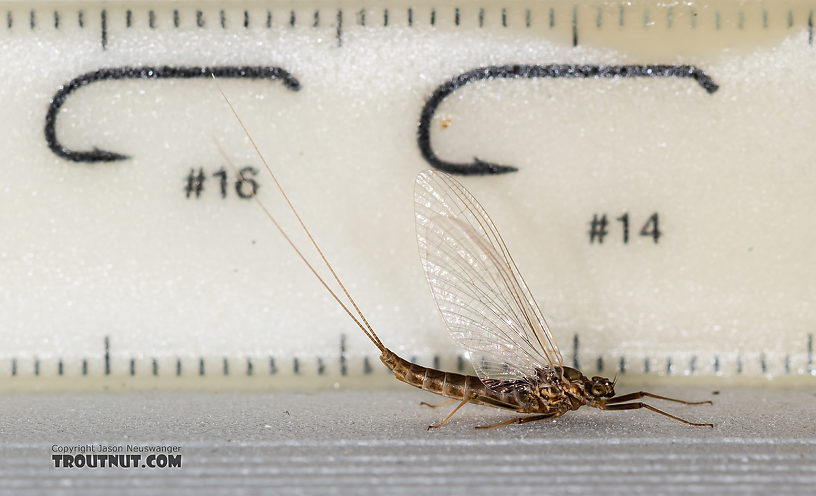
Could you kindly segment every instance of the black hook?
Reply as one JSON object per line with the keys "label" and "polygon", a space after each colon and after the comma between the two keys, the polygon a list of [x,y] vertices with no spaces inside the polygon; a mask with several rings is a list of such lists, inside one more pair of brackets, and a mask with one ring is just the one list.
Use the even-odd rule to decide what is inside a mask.
{"label": "black hook", "polygon": [[75,162],[109,162],[128,159],[129,156],[96,148],[90,151],[76,151],[68,149],[59,142],[55,129],[58,112],[70,94],[82,87],[98,81],[106,81],[128,79],[154,79],[175,78],[184,79],[210,77],[214,75],[219,78],[276,79],[280,79],[286,88],[297,92],[301,87],[299,81],[288,72],[278,67],[254,66],[177,67],[171,66],[147,67],[121,67],[100,69],[80,75],[61,87],[53,97],[46,114],[44,131],[47,144],[56,155]]}
{"label": "black hook", "polygon": [[718,85],[700,69],[694,66],[682,65],[630,65],[612,66],[590,65],[507,65],[481,67],[458,75],[438,87],[427,101],[422,109],[417,132],[418,145],[423,157],[431,166],[449,173],[468,175],[498,174],[517,171],[515,167],[488,162],[475,157],[472,163],[455,163],[442,160],[433,151],[430,140],[430,123],[438,107],[445,98],[464,85],[481,80],[527,78],[597,78],[628,77],[693,78],[709,95],[717,91]]}

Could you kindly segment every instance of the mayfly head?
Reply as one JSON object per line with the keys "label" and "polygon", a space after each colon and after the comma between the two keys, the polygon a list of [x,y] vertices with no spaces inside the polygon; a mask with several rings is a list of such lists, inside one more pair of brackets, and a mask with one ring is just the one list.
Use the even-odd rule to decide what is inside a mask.
{"label": "mayfly head", "polygon": [[588,393],[594,399],[607,398],[611,398],[615,396],[615,383],[607,378],[595,376],[590,379]]}

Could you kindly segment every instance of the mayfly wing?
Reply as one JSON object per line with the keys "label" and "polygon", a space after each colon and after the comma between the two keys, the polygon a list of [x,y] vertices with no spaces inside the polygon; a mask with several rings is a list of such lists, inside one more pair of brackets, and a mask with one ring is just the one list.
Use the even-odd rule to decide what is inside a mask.
{"label": "mayfly wing", "polygon": [[433,296],[452,337],[461,347],[470,352],[477,375],[489,386],[499,381],[523,381],[536,376],[537,370],[562,364],[563,358],[542,314],[494,224],[478,201],[457,181],[447,174],[429,170],[418,174],[415,186],[415,208],[417,239],[421,260]]}

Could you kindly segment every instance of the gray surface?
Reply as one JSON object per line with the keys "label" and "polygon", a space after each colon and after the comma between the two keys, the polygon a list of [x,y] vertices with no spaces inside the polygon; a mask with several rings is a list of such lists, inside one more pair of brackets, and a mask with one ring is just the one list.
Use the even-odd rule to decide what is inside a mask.
{"label": "gray surface", "polygon": [[[583,409],[556,420],[476,432],[473,426],[507,419],[507,414],[490,408],[468,405],[443,429],[428,432],[425,427],[446,415],[449,409],[432,410],[418,406],[419,401],[437,397],[411,389],[381,392],[337,391],[308,394],[236,393],[19,394],[0,397],[0,486],[6,494],[46,493],[129,494],[172,490],[173,494],[247,493],[294,494],[360,493],[417,494],[572,494],[737,493],[812,494],[816,485],[816,428],[811,421],[816,403],[814,388],[719,388],[720,394],[713,397],[711,387],[671,387],[655,391],[687,398],[715,400],[715,405],[694,407],[656,402],[681,416],[716,423],[715,429],[690,427],[646,411],[611,412]],[[115,444],[171,443],[183,446],[183,469],[54,469],[51,460],[51,444],[97,443]]]}

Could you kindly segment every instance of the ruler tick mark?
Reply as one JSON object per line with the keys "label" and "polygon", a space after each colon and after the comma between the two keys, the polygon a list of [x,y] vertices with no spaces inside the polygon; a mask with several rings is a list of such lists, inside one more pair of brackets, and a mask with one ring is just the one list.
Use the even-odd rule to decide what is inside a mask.
{"label": "ruler tick mark", "polygon": [[222,29],[226,29],[226,15],[224,10],[220,10],[219,12],[220,20],[220,24],[222,28]]}
{"label": "ruler tick mark", "polygon": [[484,8],[480,8],[479,11],[478,22],[479,20],[479,26],[480,28],[484,26],[484,21],[485,13]]}
{"label": "ruler tick mark", "polygon": [[60,358],[58,362],[58,374],[59,376],[63,376],[64,375],[64,371],[63,360]]}
{"label": "ruler tick mark", "polygon": [[689,371],[690,375],[694,375],[696,373],[697,357],[698,356],[692,356],[689,363]]}
{"label": "ruler tick mark", "polygon": [[179,28],[180,24],[180,15],[178,10],[174,8],[173,13],[173,22],[174,28]]}
{"label": "ruler tick mark", "polygon": [[578,26],[577,28],[578,20],[578,8],[574,6],[572,16],[572,46],[574,47],[578,45]]}
{"label": "ruler tick mark", "polygon": [[719,373],[720,369],[720,363],[719,356],[715,355],[714,358],[714,365],[713,363],[714,371],[715,373]]}
{"label": "ruler tick mark", "polygon": [[83,376],[87,376],[88,374],[88,364],[87,359],[83,359],[82,361],[82,365],[81,372]]}
{"label": "ruler tick mark", "polygon": [[276,366],[274,357],[270,356],[269,361],[269,363],[270,375],[273,375],[277,374],[278,370]]}
{"label": "ruler tick mark", "polygon": [[549,8],[549,26],[551,29],[554,28],[555,24],[555,12],[553,8]]}
{"label": "ruler tick mark", "polygon": [[361,9],[357,14],[358,24],[361,26],[365,27],[366,23],[366,13],[365,9]]}
{"label": "ruler tick mark", "polygon": [[299,361],[297,357],[294,357],[293,360],[293,372],[295,375],[299,375],[300,373]]}
{"label": "ruler tick mark", "polygon": [[182,375],[182,363],[180,358],[177,358],[176,363],[176,376],[179,377]]}
{"label": "ruler tick mark", "polygon": [[767,10],[763,10],[763,14],[762,18],[763,22],[763,28],[766,29],[768,28],[768,12]]}
{"label": "ruler tick mark", "polygon": [[321,357],[317,357],[317,369],[318,375],[324,375],[325,371],[325,365],[323,360]]}
{"label": "ruler tick mark", "polygon": [[101,36],[101,45],[103,50],[106,50],[108,41],[107,26],[107,12],[104,8],[100,14]]}
{"label": "ruler tick mark", "polygon": [[738,355],[737,358],[737,372],[738,374],[742,374],[743,370],[743,360],[741,355]]}
{"label": "ruler tick mark", "polygon": [[290,16],[289,23],[290,27],[294,27],[296,24],[296,14],[294,10],[290,10]]}
{"label": "ruler tick mark", "polygon": [[666,369],[666,373],[667,375],[671,375],[673,370],[673,366],[671,357],[668,357],[667,360]]}
{"label": "ruler tick mark", "polygon": [[383,27],[388,27],[389,21],[389,12],[387,8],[386,7],[383,11]]}
{"label": "ruler tick mark", "polygon": [[648,28],[651,22],[650,15],[650,10],[648,9],[644,9],[644,28]]}
{"label": "ruler tick mark", "polygon": [[813,45],[813,12],[812,9],[809,13],[808,20],[808,45],[812,47]]}
{"label": "ruler tick mark", "polygon": [[222,369],[224,377],[229,375],[229,363],[228,358],[224,357],[222,363],[223,361],[223,367]]}
{"label": "ruler tick mark", "polygon": [[266,28],[269,29],[271,28],[272,24],[272,14],[271,10],[267,10],[266,21]]}
{"label": "ruler tick mark", "polygon": [[624,7],[620,5],[618,14],[619,28],[623,28],[625,24],[625,20]]}
{"label": "ruler tick mark", "polygon": [[785,368],[785,373],[790,375],[791,371],[791,358],[789,354],[785,356],[784,364]]}
{"label": "ruler tick mark", "polygon": [[721,12],[717,11],[715,13],[715,29],[719,31],[721,27],[720,13]]}
{"label": "ruler tick mark", "polygon": [[110,340],[109,336],[105,336],[104,341],[104,369],[105,375],[110,375],[111,370],[110,347]]}
{"label": "ruler tick mark", "polygon": [[131,376],[134,376],[135,374],[135,359],[131,358],[129,364],[129,371]]}
{"label": "ruler tick mark", "polygon": [[693,7],[690,7],[690,24],[692,29],[696,29],[697,23],[697,13]]}
{"label": "ruler tick mark", "polygon": [[741,9],[738,14],[738,29],[743,31],[744,27],[744,13]]}
{"label": "ruler tick mark", "polygon": [[464,371],[464,357],[458,354],[457,359],[457,371],[460,372]]}
{"label": "ruler tick mark", "polygon": [[205,361],[203,357],[199,357],[199,365],[198,370],[199,376],[204,376],[205,374]]}
{"label": "ruler tick mark", "polygon": [[158,362],[156,358],[152,358],[152,375],[154,376],[158,376]]}
{"label": "ruler tick mark", "polygon": [[601,28],[602,30],[603,14],[603,10],[602,6],[597,8],[596,19],[596,28],[600,30]]}
{"label": "ruler tick mark", "polygon": [[507,26],[507,12],[506,8],[502,8],[501,15],[502,22],[502,26],[506,28]]}
{"label": "ruler tick mark", "polygon": [[598,355],[596,359],[596,368],[598,372],[604,371],[603,370],[604,366],[604,362],[603,357],[604,356]]}
{"label": "ruler tick mark", "polygon": [[132,26],[132,12],[129,8],[126,12],[126,28],[131,28]]}
{"label": "ruler tick mark", "polygon": [[531,28],[532,18],[531,9],[526,9],[525,16],[525,24],[527,28]]}
{"label": "ruler tick mark", "polygon": [[342,37],[343,15],[343,11],[340,9],[338,9],[337,14],[337,25],[336,30],[337,48],[342,47],[343,42]]}
{"label": "ruler tick mark", "polygon": [[438,369],[440,368],[440,358],[438,354],[436,354],[433,356],[432,363],[433,368]]}
{"label": "ruler tick mark", "polygon": [[312,27],[315,28],[319,27],[320,16],[319,15],[319,10],[315,10],[313,17],[313,23]]}
{"label": "ruler tick mark", "polygon": [[573,363],[572,367],[576,369],[580,369],[579,364],[579,336],[577,333],[573,335]]}
{"label": "ruler tick mark", "polygon": [[31,10],[30,13],[30,29],[33,31],[36,25],[36,15],[34,10]]}
{"label": "ruler tick mark", "polygon": [[252,376],[253,374],[253,366],[251,358],[248,357],[247,360],[247,364],[246,375],[248,376]]}
{"label": "ruler tick mark", "polygon": [[673,23],[673,6],[669,6],[667,10],[667,28],[671,30]]}
{"label": "ruler tick mark", "polygon": [[619,360],[619,373],[624,374],[626,371],[626,367],[625,356],[621,356]]}
{"label": "ruler tick mark", "polygon": [[155,19],[156,15],[154,10],[149,10],[148,15],[148,25],[150,29],[155,29]]}
{"label": "ruler tick mark", "polygon": [[814,359],[813,354],[814,342],[813,344],[814,338],[812,333],[808,334],[807,343],[807,363],[808,373],[811,375],[816,375],[816,367],[814,367]]}
{"label": "ruler tick mark", "polygon": [[455,26],[459,26],[460,24],[460,8],[458,7],[456,7],[454,13],[454,22]]}
{"label": "ruler tick mark", "polygon": [[341,333],[340,338],[340,371],[342,376],[347,376],[347,368],[346,345],[346,335]]}
{"label": "ruler tick mark", "polygon": [[34,374],[35,376],[39,376],[40,374],[40,360],[37,358],[35,358],[34,361]]}
{"label": "ruler tick mark", "polygon": [[12,377],[17,376],[17,359],[15,358],[12,359],[11,368],[11,375],[14,376]]}
{"label": "ruler tick mark", "polygon": [[760,354],[760,364],[762,373],[765,374],[767,373],[767,362],[765,353]]}
{"label": "ruler tick mark", "polygon": [[412,8],[408,8],[407,12],[408,20],[408,26],[411,27],[413,26],[413,10]]}
{"label": "ruler tick mark", "polygon": [[436,19],[436,13],[435,9],[432,8],[430,14],[430,25],[433,26],[435,25]]}
{"label": "ruler tick mark", "polygon": [[197,27],[201,28],[205,26],[204,21],[203,13],[201,10],[197,10],[196,13],[196,23]]}
{"label": "ruler tick mark", "polygon": [[650,361],[649,357],[645,357],[644,360],[644,373],[647,373],[647,375],[650,371]]}
{"label": "ruler tick mark", "polygon": [[789,29],[793,27],[794,23],[794,19],[793,12],[790,10],[789,9],[787,16],[788,27]]}
{"label": "ruler tick mark", "polygon": [[244,10],[243,15],[243,25],[245,29],[249,29],[250,18],[248,10]]}
{"label": "ruler tick mark", "polygon": [[55,29],[59,29],[60,16],[58,11],[54,11],[53,13],[54,23],[54,27]]}
{"label": "ruler tick mark", "polygon": [[365,375],[371,374],[373,370],[369,361],[369,359],[367,356],[363,358],[363,371]]}

